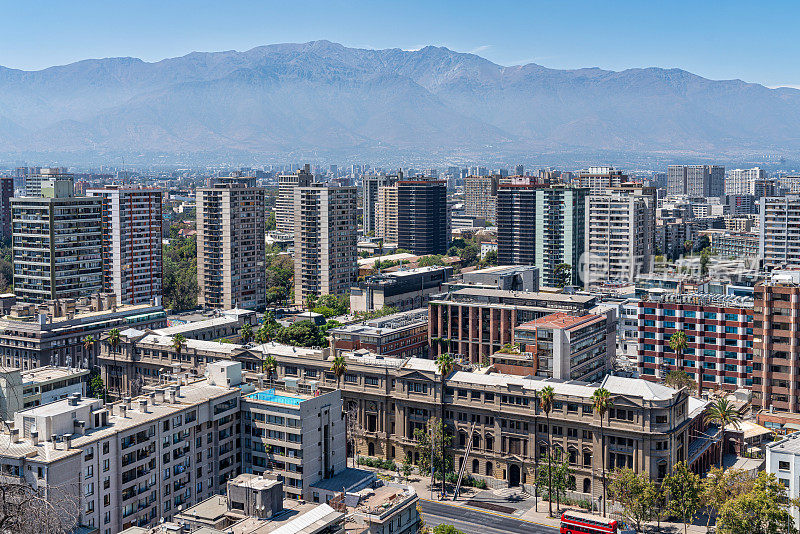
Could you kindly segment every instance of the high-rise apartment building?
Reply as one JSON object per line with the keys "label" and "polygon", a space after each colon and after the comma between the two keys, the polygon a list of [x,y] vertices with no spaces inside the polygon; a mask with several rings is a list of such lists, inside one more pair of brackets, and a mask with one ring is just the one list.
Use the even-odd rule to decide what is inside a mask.
{"label": "high-rise apartment building", "polygon": [[263,188],[251,187],[246,179],[232,178],[220,179],[211,187],[197,188],[197,271],[199,291],[198,302],[201,307],[224,309],[237,308],[259,309],[266,306],[265,267],[265,194]]}
{"label": "high-rise apartment building", "polygon": [[397,182],[398,178],[402,178],[402,171],[397,175],[386,175],[368,176],[364,177],[362,185],[363,191],[363,231],[366,236],[372,233],[377,236],[378,215],[377,212],[379,204],[379,195],[380,188],[394,185]]}
{"label": "high-rise apartment building", "polygon": [[524,165],[520,164],[517,164],[515,170],[515,175],[518,176],[523,176],[524,174]]}
{"label": "high-rise apartment building", "polygon": [[89,296],[102,290],[101,217],[101,203],[99,198],[74,197],[72,178],[59,178],[49,179],[40,185],[41,196],[15,198],[11,200],[13,247],[14,283],[15,293],[20,300],[32,302]]}
{"label": "high-rise apartment building", "polygon": [[611,281],[632,282],[638,274],[648,272],[650,268],[651,257],[654,252],[654,195],[616,192],[614,194],[590,196],[588,202],[586,228],[586,248],[588,257],[586,262],[584,283],[588,288],[594,284]]}
{"label": "high-rise apartment building", "polygon": [[784,197],[768,197],[760,199],[759,226],[759,257],[763,260],[764,268],[770,268],[795,265],[800,265],[800,195],[789,195]]}
{"label": "high-rise apartment building", "polygon": [[[750,387],[753,369],[753,300],[749,298],[712,294],[665,294],[638,302],[638,364],[640,377],[651,381],[663,381],[670,371],[679,370],[686,372],[698,385],[699,389],[722,389],[730,391]],[[671,335],[680,331],[687,335],[687,347],[678,353],[669,346]]]}
{"label": "high-rise apartment building", "polygon": [[14,181],[13,177],[0,177],[0,239],[7,239],[11,237],[11,200],[14,196]]}
{"label": "high-rise apartment building", "polygon": [[408,250],[417,255],[436,254],[446,254],[450,239],[450,230],[448,213],[446,181],[429,178],[417,177],[398,181],[397,185],[398,219],[398,247]]}
{"label": "high-rise apartment building", "polygon": [[398,237],[398,189],[396,184],[379,187],[375,212],[375,236],[384,239],[384,242],[391,243],[397,243]]}
{"label": "high-rise apartment building", "polygon": [[41,196],[41,188],[42,182],[54,179],[61,179],[72,178],[72,175],[67,173],[67,168],[39,168],[37,167],[28,169],[24,176],[25,196],[30,197],[34,197]]}
{"label": "high-rise apartment building", "polygon": [[163,191],[159,189],[122,186],[108,186],[101,189],[92,189],[87,192],[90,197],[99,197],[102,201],[102,226],[103,292],[115,293],[118,304],[132,304],[145,303],[162,296],[162,246],[161,242],[162,200]]}
{"label": "high-rise apartment building", "polygon": [[766,172],[758,167],[750,169],[734,169],[729,172],[725,179],[725,195],[742,195],[753,194],[752,184],[756,181],[766,179]]}
{"label": "high-rise apartment building", "polygon": [[571,275],[567,283],[580,284],[579,261],[585,250],[586,206],[589,189],[558,186],[546,187],[534,184],[533,180],[520,178],[500,185],[498,190],[497,213],[498,239],[498,264],[503,265],[534,265],[540,269],[541,285],[553,287],[560,284],[559,265],[566,264],[571,267]]}
{"label": "high-rise apartment building", "polygon": [[667,172],[667,194],[672,195],[686,195],[692,197],[718,197],[724,195],[725,171],[724,166],[708,165],[669,165]]}
{"label": "high-rise apartment building", "polygon": [[610,166],[596,166],[591,167],[587,170],[580,171],[578,178],[578,185],[583,188],[588,188],[591,195],[597,195],[606,194],[609,188],[618,187],[629,181],[629,177],[620,170],[615,169]]}
{"label": "high-rise apartment building", "polygon": [[759,284],[755,287],[753,373],[753,406],[765,410],[775,409],[781,411],[800,412],[800,392],[797,361],[800,356],[800,346],[797,342],[798,328],[800,321],[800,286],[797,279],[790,278],[785,280],[775,279]]}
{"label": "high-rise apartment building", "polygon": [[786,176],[781,176],[778,180],[780,187],[784,189],[787,193],[800,194],[800,175],[790,175]]}
{"label": "high-rise apartment building", "polygon": [[294,234],[295,229],[294,218],[294,192],[297,187],[309,187],[314,181],[314,176],[311,172],[310,165],[306,164],[304,168],[292,173],[279,176],[279,185],[278,196],[276,204],[276,227],[279,232],[289,234]]}
{"label": "high-rise apartment building", "polygon": [[469,217],[478,217],[494,221],[496,218],[496,202],[498,185],[501,177],[498,175],[490,176],[467,176],[464,181],[464,214]]}
{"label": "high-rise apartment building", "polygon": [[299,187],[294,190],[294,262],[295,302],[301,306],[309,295],[319,296],[328,294],[341,295],[347,294],[357,275],[357,225],[356,214],[357,192],[356,187],[329,187],[324,184],[315,183],[307,187]]}

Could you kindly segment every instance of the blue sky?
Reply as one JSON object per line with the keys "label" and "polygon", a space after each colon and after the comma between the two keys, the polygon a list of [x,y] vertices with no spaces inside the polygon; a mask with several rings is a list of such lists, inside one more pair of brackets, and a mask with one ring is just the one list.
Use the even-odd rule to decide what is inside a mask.
{"label": "blue sky", "polygon": [[428,44],[441,45],[458,51],[473,52],[503,65],[533,62],[554,68],[575,68],[595,66],[615,70],[645,66],[677,67],[714,79],[738,78],[771,86],[800,86],[800,41],[796,37],[800,3],[785,1],[752,2],[696,0],[692,2],[628,1],[419,1],[256,1],[220,0],[216,2],[171,0],[152,1],[120,0],[40,1],[0,0],[0,65],[31,70],[92,57],[132,56],[151,61],[185,54],[191,51],[243,50],[265,44],[326,39],[354,47],[415,49]]}

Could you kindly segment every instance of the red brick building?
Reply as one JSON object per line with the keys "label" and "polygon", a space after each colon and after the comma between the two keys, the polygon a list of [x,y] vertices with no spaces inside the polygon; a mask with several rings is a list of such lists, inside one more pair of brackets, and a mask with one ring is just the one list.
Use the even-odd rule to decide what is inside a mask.
{"label": "red brick building", "polygon": [[[744,297],[704,294],[667,294],[638,302],[638,367],[641,378],[661,382],[671,370],[683,370],[693,378],[701,389],[717,389],[732,390],[751,387],[753,367],[753,300]],[[684,331],[687,337],[687,347],[680,356],[669,345],[670,338],[677,331]]]}

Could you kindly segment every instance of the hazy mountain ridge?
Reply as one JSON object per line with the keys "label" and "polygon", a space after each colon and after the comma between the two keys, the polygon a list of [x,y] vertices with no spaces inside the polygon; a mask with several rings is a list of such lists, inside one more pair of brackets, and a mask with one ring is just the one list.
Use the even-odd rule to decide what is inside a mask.
{"label": "hazy mountain ridge", "polygon": [[453,151],[460,154],[548,149],[623,150],[662,153],[797,150],[800,146],[800,90],[772,89],[738,80],[712,81],[679,69],[642,68],[616,72],[599,69],[556,70],[532,64],[504,68],[481,57],[430,46],[417,51],[352,49],[324,40],[310,43],[269,45],[241,52],[194,53],[149,64],[136,58],[93,59],[31,72],[0,67],[0,153],[136,150],[170,152],[233,150],[268,155],[299,151],[357,153],[363,150]]}

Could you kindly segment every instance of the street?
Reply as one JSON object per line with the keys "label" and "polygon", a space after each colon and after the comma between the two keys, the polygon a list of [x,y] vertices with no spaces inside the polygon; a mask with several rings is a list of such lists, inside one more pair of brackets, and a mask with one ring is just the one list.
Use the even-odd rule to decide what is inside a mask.
{"label": "street", "polygon": [[454,505],[420,499],[419,503],[422,511],[423,519],[426,525],[432,527],[441,524],[449,524],[468,534],[502,534],[506,533],[527,534],[551,534],[558,532],[556,528],[529,522],[489,512],[485,512],[470,508],[459,507]]}

